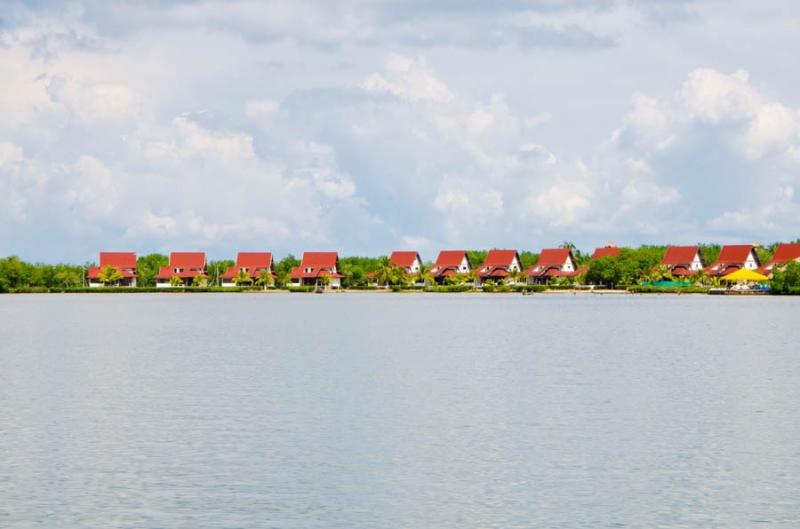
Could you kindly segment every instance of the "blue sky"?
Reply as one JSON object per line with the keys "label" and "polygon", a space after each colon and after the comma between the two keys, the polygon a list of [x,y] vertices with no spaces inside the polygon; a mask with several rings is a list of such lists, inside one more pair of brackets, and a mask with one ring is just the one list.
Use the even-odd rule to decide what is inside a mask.
{"label": "blue sky", "polygon": [[205,250],[218,259],[240,250],[272,250],[279,255],[334,248],[345,254],[383,254],[395,249],[416,249],[428,260],[441,248],[511,247],[534,250],[569,240],[586,249],[607,243],[768,242],[800,238],[800,70],[795,65],[800,42],[800,8],[795,1],[522,0],[502,2],[457,1],[127,2],[0,2],[0,255],[16,254],[32,260],[84,262],[102,249],[138,251]]}

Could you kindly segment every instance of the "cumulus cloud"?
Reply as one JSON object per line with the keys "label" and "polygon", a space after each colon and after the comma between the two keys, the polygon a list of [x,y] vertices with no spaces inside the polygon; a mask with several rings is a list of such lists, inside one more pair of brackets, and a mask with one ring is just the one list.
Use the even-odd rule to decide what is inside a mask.
{"label": "cumulus cloud", "polygon": [[[464,3],[297,2],[264,4],[236,0],[137,5],[91,2],[78,9],[55,4],[8,3],[0,36],[0,251],[45,259],[44,246],[68,259],[83,261],[106,246],[142,251],[201,248],[228,256],[242,247],[296,253],[311,247],[338,248],[345,252],[384,253],[394,245],[433,251],[442,245],[535,247],[569,238],[587,245],[612,238],[622,243],[684,241],[724,237],[750,240],[760,232],[789,238],[796,231],[800,122],[791,75],[781,67],[798,36],[780,17],[759,10],[773,41],[729,38],[749,30],[751,5],[735,1],[722,13],[703,2],[679,2],[669,9],[649,1]],[[706,41],[709,31],[721,35],[722,48]]]}

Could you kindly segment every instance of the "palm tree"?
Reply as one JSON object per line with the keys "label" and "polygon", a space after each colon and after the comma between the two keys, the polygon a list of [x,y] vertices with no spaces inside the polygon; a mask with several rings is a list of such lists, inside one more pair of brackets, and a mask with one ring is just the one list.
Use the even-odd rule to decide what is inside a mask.
{"label": "palm tree", "polygon": [[203,274],[198,274],[193,278],[192,282],[192,286],[195,287],[203,287],[207,285],[207,278],[208,277]]}
{"label": "palm tree", "polygon": [[387,263],[382,265],[376,270],[374,275],[376,282],[380,285],[387,285],[392,284],[394,276],[393,271],[393,267]]}
{"label": "palm tree", "polygon": [[183,281],[179,276],[175,275],[174,275],[170,278],[169,282],[172,287],[175,287],[184,286],[184,282]]}
{"label": "palm tree", "polygon": [[322,287],[323,290],[327,289],[327,288],[331,283],[331,279],[330,275],[326,274],[325,274],[318,277],[316,282],[317,286],[318,287]]}
{"label": "palm tree", "polygon": [[249,274],[242,269],[240,269],[237,275],[234,277],[233,281],[235,284],[240,286],[245,283],[252,284],[253,280],[249,275]]}
{"label": "palm tree", "polygon": [[266,270],[262,270],[259,274],[256,280],[256,284],[262,286],[264,291],[266,291],[268,287],[272,285],[274,281],[271,273]]}
{"label": "palm tree", "polygon": [[118,268],[111,266],[107,266],[102,268],[98,275],[100,282],[107,286],[107,285],[115,283],[123,279],[123,275]]}

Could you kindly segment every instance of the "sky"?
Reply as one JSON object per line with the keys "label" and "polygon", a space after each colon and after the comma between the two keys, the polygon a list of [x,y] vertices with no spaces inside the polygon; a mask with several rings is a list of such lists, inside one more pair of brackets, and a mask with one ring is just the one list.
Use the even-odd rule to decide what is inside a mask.
{"label": "sky", "polygon": [[434,0],[150,1],[0,2],[0,254],[47,262],[85,262],[102,250],[127,250],[139,253],[203,250],[212,258],[232,258],[237,251],[272,251],[278,256],[310,250],[337,250],[344,255],[381,255],[397,249],[418,250],[427,261],[441,249],[506,247],[534,251],[570,240],[585,250],[611,242],[621,245],[768,242],[800,238],[800,75],[796,55],[800,47],[800,5],[794,0],[527,0]]}

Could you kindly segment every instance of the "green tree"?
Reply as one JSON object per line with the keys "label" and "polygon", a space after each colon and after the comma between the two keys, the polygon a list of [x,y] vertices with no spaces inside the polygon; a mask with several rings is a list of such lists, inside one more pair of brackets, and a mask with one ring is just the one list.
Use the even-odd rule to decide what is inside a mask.
{"label": "green tree", "polygon": [[111,266],[107,266],[102,268],[98,274],[98,280],[105,285],[114,284],[118,282],[123,279],[123,275],[118,268]]}
{"label": "green tree", "polygon": [[179,276],[175,275],[174,275],[170,278],[169,282],[172,287],[179,287],[184,286],[184,282]]}
{"label": "green tree", "polygon": [[800,262],[792,261],[784,266],[773,270],[773,276],[771,285],[774,292],[785,294],[794,293],[800,293]]}
{"label": "green tree", "polygon": [[253,280],[248,273],[240,269],[237,275],[233,279],[233,281],[236,285],[241,286],[245,284],[252,284]]}
{"label": "green tree", "polygon": [[207,286],[208,282],[208,276],[207,276],[203,274],[199,274],[195,276],[194,277],[192,281],[192,287],[203,287]]}
{"label": "green tree", "polygon": [[137,287],[151,287],[155,286],[155,276],[159,271],[161,267],[165,267],[169,264],[169,260],[167,256],[162,254],[154,253],[138,257],[137,262]]}
{"label": "green tree", "polygon": [[220,278],[230,267],[236,266],[234,260],[218,260],[216,261],[210,261],[206,267],[208,278],[210,283],[218,287],[221,283]]}
{"label": "green tree", "polygon": [[256,280],[256,284],[263,287],[263,290],[266,291],[274,283],[274,279],[271,273],[266,270],[262,270],[259,274]]}

